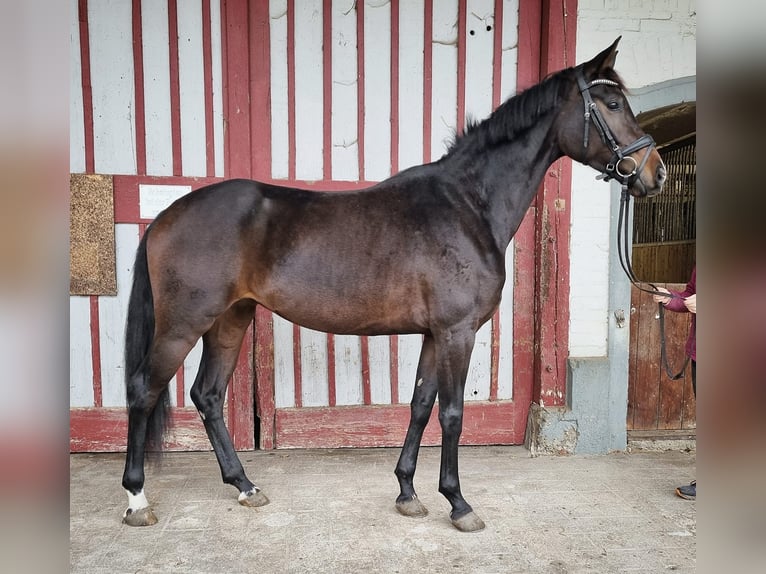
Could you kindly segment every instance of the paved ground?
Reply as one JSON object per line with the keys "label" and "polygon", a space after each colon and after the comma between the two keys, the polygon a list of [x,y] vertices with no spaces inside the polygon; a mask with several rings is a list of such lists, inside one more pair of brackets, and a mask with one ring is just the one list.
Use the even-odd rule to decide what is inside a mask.
{"label": "paved ground", "polygon": [[393,472],[399,449],[247,452],[241,454],[247,472],[271,500],[271,504],[254,510],[237,505],[234,488],[222,484],[213,453],[168,453],[161,468],[147,471],[147,494],[160,522],[153,527],[133,528],[120,523],[127,500],[120,484],[124,455],[70,455],[70,570],[77,573],[334,573],[540,573],[695,572],[696,560],[696,503],[676,498],[673,487],[695,478],[695,453],[679,451],[622,453],[599,456],[531,457],[523,447],[461,447],[461,474],[463,493],[488,526],[479,533],[460,533],[449,524],[447,501],[437,492],[439,448],[422,448],[415,484],[421,500],[431,511],[427,517],[416,519],[399,516],[393,505],[398,489]]}

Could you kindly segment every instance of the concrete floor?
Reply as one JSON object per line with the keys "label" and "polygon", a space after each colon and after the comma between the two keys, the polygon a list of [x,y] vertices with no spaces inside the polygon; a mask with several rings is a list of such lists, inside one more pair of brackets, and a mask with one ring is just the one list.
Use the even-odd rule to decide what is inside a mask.
{"label": "concrete floor", "polygon": [[167,454],[160,469],[147,469],[147,495],[160,522],[153,527],[135,528],[122,525],[121,518],[127,499],[120,485],[124,454],[76,454],[70,456],[70,570],[76,573],[365,573],[540,573],[695,572],[696,560],[696,503],[675,497],[674,488],[695,478],[695,452],[676,451],[620,453],[601,456],[530,457],[524,447],[461,447],[461,482],[464,495],[488,527],[479,533],[461,533],[450,526],[448,502],[437,492],[439,448],[422,448],[415,484],[421,500],[431,512],[424,518],[401,517],[393,507],[398,490],[393,470],[400,451],[394,449],[243,452],[240,457],[249,475],[271,500],[271,504],[257,509],[238,506],[235,489],[223,484],[212,452]]}

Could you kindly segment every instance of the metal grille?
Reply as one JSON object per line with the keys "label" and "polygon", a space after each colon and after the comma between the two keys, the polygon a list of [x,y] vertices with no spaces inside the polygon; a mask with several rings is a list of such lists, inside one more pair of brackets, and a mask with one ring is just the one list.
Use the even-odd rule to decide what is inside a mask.
{"label": "metal grille", "polygon": [[696,239],[696,218],[695,214],[696,196],[696,135],[662,149],[660,154],[667,168],[668,176],[663,192],[653,197],[636,198],[634,206],[633,245],[678,241],[692,241]]}

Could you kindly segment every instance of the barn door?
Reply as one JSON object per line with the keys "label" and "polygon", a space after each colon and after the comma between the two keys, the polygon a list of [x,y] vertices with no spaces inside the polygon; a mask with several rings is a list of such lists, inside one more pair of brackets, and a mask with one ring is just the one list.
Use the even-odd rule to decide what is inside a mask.
{"label": "barn door", "polygon": [[[271,171],[265,175],[276,182],[322,190],[358,189],[384,179],[405,168],[438,159],[468,115],[483,119],[505,96],[515,91],[518,11],[508,3],[485,0],[438,3],[427,1],[380,2],[311,0],[299,1],[270,1],[270,18],[255,29],[268,38],[266,54],[251,53],[251,58],[266,57],[270,76],[270,126],[256,136],[264,139]],[[368,337],[334,335],[311,331],[260,309],[256,322],[256,371],[260,444],[266,448],[402,445],[409,416],[409,406],[422,339],[420,335]],[[523,443],[529,397],[519,399],[513,388],[514,371],[532,366],[515,364],[513,339],[514,317],[514,274],[510,272],[500,309],[478,333],[467,386],[464,443]],[[435,411],[423,442],[427,445],[441,442]],[[514,247],[508,249],[508,269],[514,269]]]}
{"label": "barn door", "polygon": [[[659,150],[668,169],[668,179],[663,193],[651,198],[643,198],[635,201],[633,244],[633,264],[637,277],[678,292],[684,289],[695,263],[696,229],[695,207],[696,201],[696,136]],[[660,330],[658,308],[651,296],[633,287],[631,299],[629,370],[629,395],[627,427],[630,438],[680,438],[694,435],[696,427],[696,403],[692,388],[689,365],[682,379],[673,381],[666,375],[660,360]],[[684,362],[684,351],[690,323],[690,314],[665,312],[667,350],[671,367],[677,371]]]}

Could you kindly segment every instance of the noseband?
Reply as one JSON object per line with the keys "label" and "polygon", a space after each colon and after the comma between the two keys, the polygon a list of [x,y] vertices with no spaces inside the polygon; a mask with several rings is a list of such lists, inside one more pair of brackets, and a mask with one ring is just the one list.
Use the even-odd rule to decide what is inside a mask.
{"label": "noseband", "polygon": [[[620,147],[597,105],[593,100],[590,94],[590,88],[599,84],[615,86],[620,86],[617,82],[603,78],[592,80],[589,84],[585,81],[582,71],[579,67],[576,71],[576,76],[584,104],[584,135],[583,142],[584,148],[588,147],[591,120],[596,128],[601,138],[602,142],[612,150],[613,156],[598,178],[606,181],[614,179],[621,183],[624,190],[631,186],[646,163],[655,143],[651,135],[645,134],[627,146]],[[646,147],[646,151],[639,164],[630,154]],[[632,168],[628,172],[621,167],[622,162],[632,162]]]}

